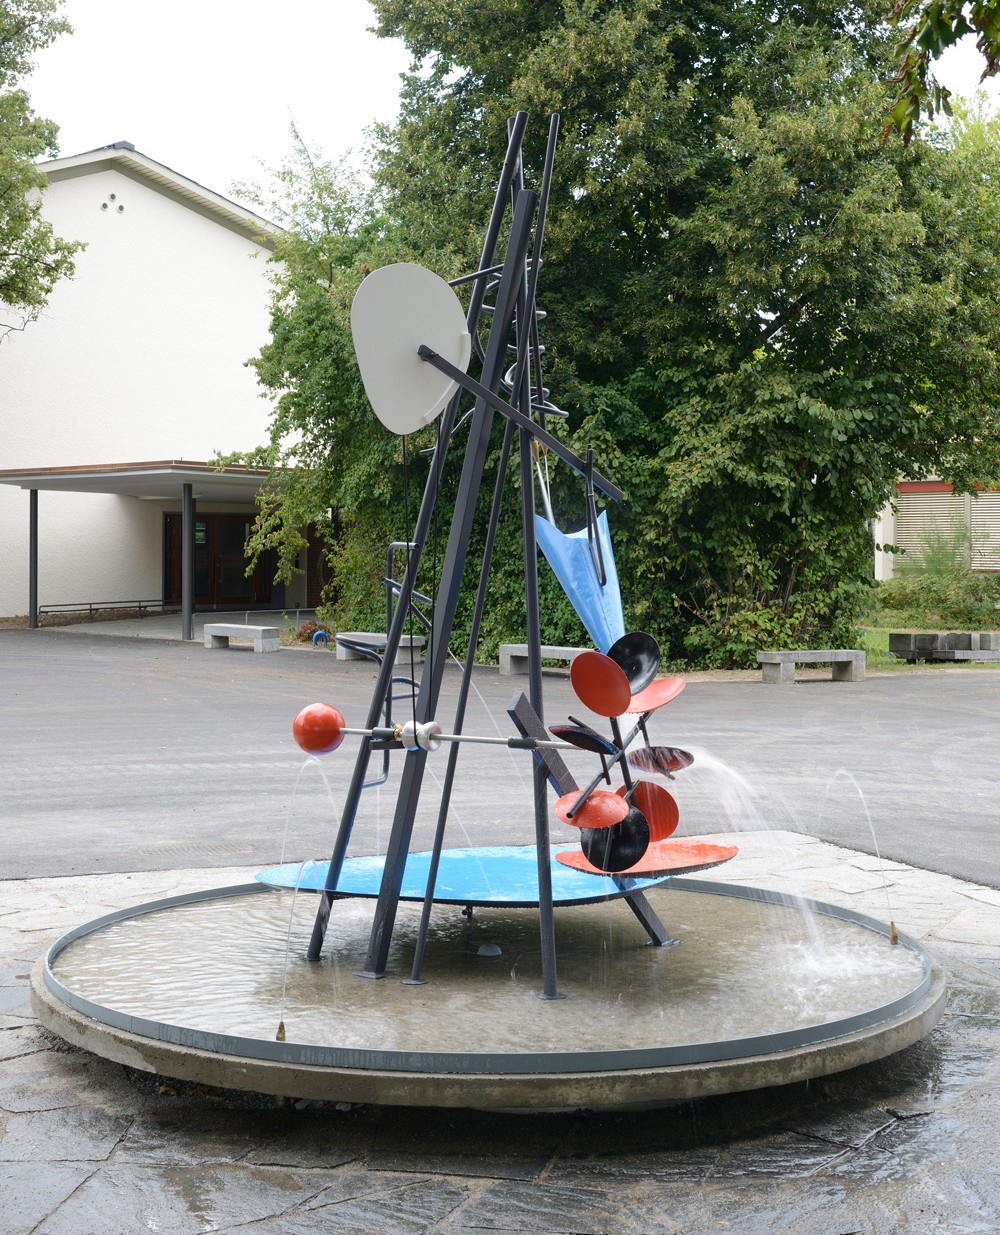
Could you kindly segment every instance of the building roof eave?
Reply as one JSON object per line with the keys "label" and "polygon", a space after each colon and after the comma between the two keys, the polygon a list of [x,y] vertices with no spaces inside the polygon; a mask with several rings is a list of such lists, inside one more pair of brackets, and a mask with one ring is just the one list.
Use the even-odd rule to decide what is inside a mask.
{"label": "building roof eave", "polygon": [[32,490],[111,494],[147,500],[178,501],[185,484],[190,484],[196,501],[219,503],[253,503],[264,484],[275,475],[270,469],[239,466],[222,466],[212,463],[182,460],[165,460],[144,462],[62,466],[34,469],[11,469],[0,471],[0,484]]}
{"label": "building roof eave", "polygon": [[120,142],[106,147],[37,164],[37,171],[51,183],[112,169],[144,184],[187,207],[270,249],[285,230],[233,201],[137,151],[130,143]]}

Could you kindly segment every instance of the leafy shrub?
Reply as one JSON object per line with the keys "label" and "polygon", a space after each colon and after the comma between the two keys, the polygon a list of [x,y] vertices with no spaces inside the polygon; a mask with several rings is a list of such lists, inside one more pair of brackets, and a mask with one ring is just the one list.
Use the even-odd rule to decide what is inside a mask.
{"label": "leafy shrub", "polygon": [[328,635],[330,633],[327,627],[313,620],[310,620],[297,627],[294,633],[296,641],[306,643],[311,641],[314,634],[320,631]]}
{"label": "leafy shrub", "polygon": [[873,616],[878,625],[908,627],[933,630],[959,627],[974,630],[995,628],[1000,618],[1000,575],[970,570],[971,534],[966,522],[957,519],[952,524],[927,528],[917,551],[897,556],[893,578],[878,585]]}
{"label": "leafy shrub", "polygon": [[952,629],[989,630],[996,629],[1000,620],[1000,575],[967,570],[938,573],[928,569],[908,568],[891,579],[877,585],[872,616],[877,625],[924,629]]}

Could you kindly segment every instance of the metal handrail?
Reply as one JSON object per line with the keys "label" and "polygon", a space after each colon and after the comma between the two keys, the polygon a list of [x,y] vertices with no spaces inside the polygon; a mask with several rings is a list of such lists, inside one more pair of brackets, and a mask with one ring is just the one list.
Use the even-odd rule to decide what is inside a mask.
{"label": "metal handrail", "polygon": [[160,599],[70,602],[38,606],[37,613],[40,621],[43,616],[64,613],[85,613],[92,618],[98,612],[118,609],[138,611],[140,618],[151,612],[171,612],[180,610],[180,602],[171,602]]}

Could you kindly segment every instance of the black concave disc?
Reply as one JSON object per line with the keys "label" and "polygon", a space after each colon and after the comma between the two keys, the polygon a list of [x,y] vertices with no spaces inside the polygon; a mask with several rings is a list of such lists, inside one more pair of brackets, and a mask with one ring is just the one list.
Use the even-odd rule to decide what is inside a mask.
{"label": "black concave disc", "polygon": [[636,769],[653,773],[660,773],[673,780],[673,773],[690,766],[694,761],[694,757],[688,752],[682,749],[667,746],[644,747],[630,753],[628,757],[629,764]]}
{"label": "black concave disc", "polygon": [[619,754],[618,747],[610,740],[589,727],[580,725],[574,726],[558,725],[549,727],[549,731],[556,737],[586,751],[605,755],[615,759]]}
{"label": "black concave disc", "polygon": [[619,823],[611,827],[599,829],[586,829],[581,831],[581,847],[588,861],[602,871],[615,872],[626,870],[642,859],[650,843],[649,827],[643,812],[632,806],[625,818]]}
{"label": "black concave disc", "polygon": [[637,694],[652,682],[659,670],[661,655],[660,647],[655,638],[644,632],[634,632],[622,636],[609,648],[606,654],[622,669],[628,680],[633,695]]}

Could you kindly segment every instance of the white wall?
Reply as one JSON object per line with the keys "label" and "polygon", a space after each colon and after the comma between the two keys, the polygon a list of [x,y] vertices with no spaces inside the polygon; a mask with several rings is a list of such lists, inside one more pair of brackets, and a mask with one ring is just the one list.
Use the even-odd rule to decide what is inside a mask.
{"label": "white wall", "polygon": [[[873,521],[872,532],[875,546],[894,543],[894,514],[891,504],[887,504],[880,513],[879,518]],[[895,555],[875,548],[874,553],[874,579],[879,580],[892,579]]]}
{"label": "white wall", "polygon": [[[216,450],[248,449],[265,441],[268,406],[245,363],[268,339],[267,253],[240,234],[116,170],[104,170],[52,183],[43,196],[44,211],[59,235],[87,242],[87,250],[78,255],[76,276],[57,285],[40,320],[0,341],[0,469],[184,459],[209,461]],[[161,512],[171,507],[130,498],[45,492],[39,494],[39,603],[152,597],[161,595]],[[0,615],[27,613],[28,494],[0,485]]]}

